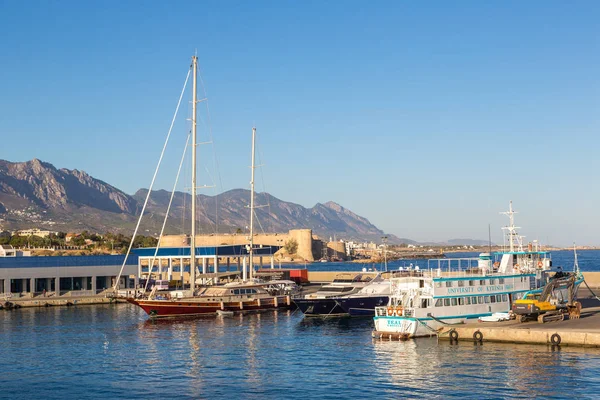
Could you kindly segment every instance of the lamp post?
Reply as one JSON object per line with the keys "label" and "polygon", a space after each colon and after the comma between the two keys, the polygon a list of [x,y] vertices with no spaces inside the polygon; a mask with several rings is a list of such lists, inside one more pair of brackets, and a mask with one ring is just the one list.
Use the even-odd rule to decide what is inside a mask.
{"label": "lamp post", "polygon": [[387,273],[388,270],[387,265],[387,255],[386,246],[386,242],[388,238],[387,236],[383,236],[381,237],[383,244],[384,262],[384,269]]}

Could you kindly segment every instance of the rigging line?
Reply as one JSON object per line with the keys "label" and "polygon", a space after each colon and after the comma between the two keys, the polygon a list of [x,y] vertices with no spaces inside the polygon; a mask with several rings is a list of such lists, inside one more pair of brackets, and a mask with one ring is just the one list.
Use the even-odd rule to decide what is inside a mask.
{"label": "rigging line", "polygon": [[[264,190],[263,195],[266,200],[266,204],[268,211],[268,228],[271,228],[271,232],[275,231],[274,230],[274,218],[272,217],[270,201],[270,196],[266,187],[263,169],[261,167],[260,172],[262,184]],[[265,165],[262,160],[262,150],[259,150],[259,165],[263,166]]]}
{"label": "rigging line", "polygon": [[256,212],[256,210],[251,211],[254,213],[255,218],[258,223],[260,228],[264,235],[265,232],[266,233],[260,221]]}
{"label": "rigging line", "polygon": [[186,152],[188,147],[189,141],[191,135],[192,134],[188,133],[185,146],[175,180],[175,181],[163,223],[160,234],[158,239],[153,257],[149,264],[149,274],[144,289],[144,293],[146,292],[148,285],[150,281],[152,270],[153,265],[157,255],[164,232],[169,215],[175,192],[177,186],[181,171]]}
{"label": "rigging line", "polygon": [[[222,193],[223,188],[222,179],[220,172],[220,168],[216,154],[216,148],[213,135],[208,98],[205,85],[202,76],[202,72],[199,64],[198,66],[198,73],[200,82],[204,97],[207,101],[204,101],[207,115],[207,122],[209,137],[211,143],[213,148],[213,161],[218,179],[219,185],[219,189]],[[216,233],[218,233],[218,222],[219,210],[218,203],[219,205],[219,200],[218,196],[215,196],[215,227]]]}
{"label": "rigging line", "polygon": [[158,162],[147,194],[137,223],[126,254],[122,265],[113,288],[115,291],[118,290],[121,276],[132,248],[148,202],[154,184],[170,137],[179,109],[192,69],[190,68],[187,74],[177,105],[175,112],[173,116],[169,130]]}

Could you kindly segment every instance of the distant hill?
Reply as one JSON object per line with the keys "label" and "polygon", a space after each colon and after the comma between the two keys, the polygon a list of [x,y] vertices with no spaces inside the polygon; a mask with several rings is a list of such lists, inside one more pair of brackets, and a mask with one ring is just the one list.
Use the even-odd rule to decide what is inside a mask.
{"label": "distant hill", "polygon": [[[445,242],[449,245],[465,245],[480,246],[484,246],[489,245],[489,241],[485,240],[469,239],[452,239]],[[494,245],[494,243],[491,244]]]}
{"label": "distant hill", "polygon": [[[408,239],[402,239],[390,234],[386,234],[362,217],[334,202],[320,203],[309,209],[294,203],[283,201],[267,193],[257,193],[255,199],[256,204],[262,206],[255,209],[258,229],[267,232],[282,232],[296,228],[310,228],[324,240],[335,237],[339,239],[381,242],[381,237],[387,235],[389,243],[415,243]],[[199,229],[201,233],[234,232],[238,229],[246,231],[250,216],[248,206],[250,199],[250,190],[234,189],[215,196],[198,195]],[[190,194],[176,191],[169,218],[173,220],[185,220],[184,215],[189,215]],[[154,215],[164,217],[170,196],[170,191],[153,191],[147,210]],[[133,197],[141,204],[144,200],[148,189],[140,189]]]}
{"label": "distant hill", "polygon": [[[55,168],[52,164],[34,159],[26,162],[11,162],[0,159],[0,228],[7,229],[39,228],[60,231],[81,231],[86,229],[94,232],[118,231],[132,233],[148,189],[141,189],[131,196],[105,182],[96,179],[82,171]],[[256,209],[258,231],[273,232],[283,232],[295,228],[310,228],[325,241],[334,236],[338,239],[381,242],[381,236],[388,236],[388,242],[414,244],[412,240],[399,238],[390,234],[386,234],[364,218],[334,202],[320,203],[311,208],[278,199],[267,193],[257,193],[256,203],[267,206]],[[250,191],[242,189],[236,189],[214,196],[198,195],[198,217],[200,233],[233,232],[239,229],[245,232],[249,221],[249,205]],[[170,196],[170,192],[159,190],[152,193],[142,225],[141,233],[154,235],[159,232]],[[190,194],[176,192],[170,215],[167,233],[189,232],[189,214]]]}
{"label": "distant hill", "polygon": [[[423,245],[438,246],[485,246],[489,245],[489,241],[484,240],[470,239],[451,239],[444,242],[426,242],[422,243]],[[496,244],[492,243],[492,247]]]}

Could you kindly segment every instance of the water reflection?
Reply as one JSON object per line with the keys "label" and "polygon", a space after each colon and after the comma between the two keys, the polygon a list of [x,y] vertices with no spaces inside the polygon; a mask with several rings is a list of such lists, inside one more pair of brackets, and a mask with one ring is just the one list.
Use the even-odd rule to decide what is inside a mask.
{"label": "water reflection", "polygon": [[442,398],[458,396],[476,398],[520,397],[589,397],[600,388],[598,379],[600,351],[588,349],[484,343],[479,345],[464,341],[453,345],[446,341],[437,342],[435,338],[402,342],[372,341],[372,319],[304,319],[301,314],[288,311],[277,311],[224,318],[214,317],[191,319],[150,321],[139,309],[128,305],[112,306],[34,309],[2,313],[0,320],[3,372],[0,376],[0,385],[11,398],[56,397],[87,398],[168,398],[181,395],[192,398],[242,398],[246,399],[315,398],[346,399],[415,397]]}

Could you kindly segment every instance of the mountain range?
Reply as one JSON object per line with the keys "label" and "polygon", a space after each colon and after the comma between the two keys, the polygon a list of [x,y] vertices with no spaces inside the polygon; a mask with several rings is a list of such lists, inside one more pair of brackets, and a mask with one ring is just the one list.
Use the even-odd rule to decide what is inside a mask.
{"label": "mountain range", "polygon": [[[56,168],[49,163],[35,159],[25,162],[11,162],[0,159],[0,230],[10,230],[36,228],[66,232],[87,230],[101,233],[109,231],[129,234],[133,232],[148,190],[140,189],[132,196],[105,182],[94,178],[83,171]],[[316,204],[312,209],[281,200],[267,193],[256,193],[255,201],[263,207],[255,209],[257,232],[284,232],[296,228],[309,228],[323,240],[334,238],[348,240],[381,242],[383,236],[387,236],[389,244],[418,244],[412,240],[385,233],[363,217],[332,201]],[[249,221],[249,208],[250,190],[234,189],[215,196],[197,195],[199,234],[246,232]],[[146,235],[159,235],[171,194],[163,190],[152,191],[139,232]],[[176,234],[189,232],[190,209],[190,193],[175,192],[165,233]],[[469,239],[455,239],[436,245],[487,244],[483,241]]]}
{"label": "mountain range", "polygon": [[[34,159],[26,162],[11,162],[0,159],[0,228],[5,229],[15,229],[38,228],[59,231],[77,231],[88,230],[102,233],[107,231],[132,233],[148,190],[141,189],[131,196],[109,184],[94,178],[83,171],[55,168],[52,164]],[[281,200],[267,193],[256,193],[256,202],[264,206],[256,209],[257,231],[272,232],[283,232],[296,228],[308,228],[325,240],[334,237],[349,240],[372,240],[380,243],[382,235],[388,236],[390,243],[415,243],[408,239],[402,239],[390,234],[386,234],[364,218],[334,202],[320,203],[310,208]],[[198,195],[198,230],[203,234],[246,231],[249,219],[249,207],[250,191],[241,189],[234,189],[215,196]],[[141,227],[141,234],[159,234],[171,193],[163,190],[152,191]],[[183,233],[189,231],[189,206],[191,198],[190,193],[175,192],[167,227],[167,233]]]}

